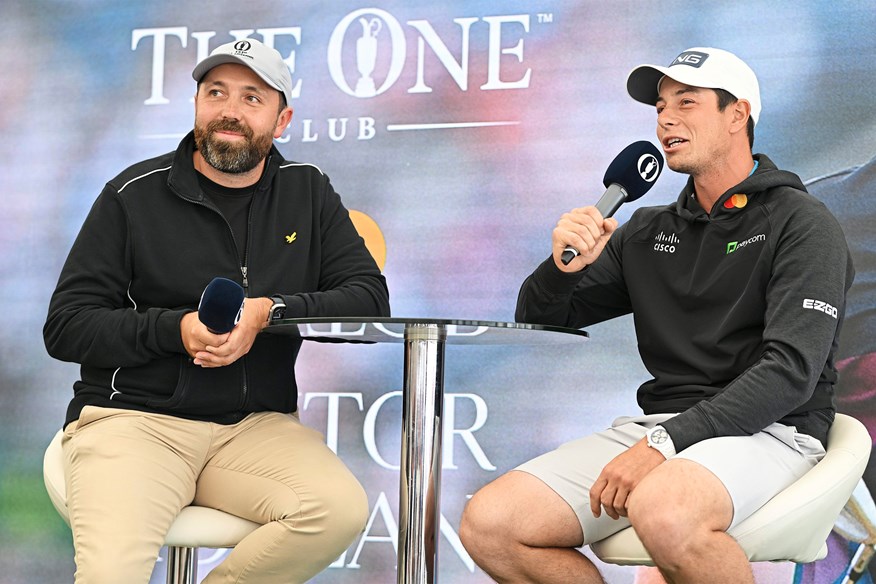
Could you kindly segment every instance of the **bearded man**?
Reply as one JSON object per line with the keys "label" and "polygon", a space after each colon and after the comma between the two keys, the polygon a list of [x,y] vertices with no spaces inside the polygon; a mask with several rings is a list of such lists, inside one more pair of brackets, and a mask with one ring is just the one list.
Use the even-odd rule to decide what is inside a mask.
{"label": "bearded man", "polygon": [[[360,484],[317,433],[298,422],[294,367],[301,339],[260,333],[273,318],[329,316],[389,316],[387,283],[326,176],[316,166],[285,161],[273,144],[291,121],[291,76],[279,53],[251,38],[222,45],[195,67],[195,126],[174,152],[133,165],[106,184],[93,206],[69,254],[51,300],[44,335],[47,351],[55,358],[82,364],[64,424],[65,473],[78,583],[148,583],[167,531],[180,509],[191,504],[216,508],[263,525],[242,541],[205,579],[205,583],[305,582],[332,562],[365,527],[368,500]],[[215,276],[237,281],[246,292],[238,323],[231,331],[218,334],[199,321],[197,309],[204,288]]]}

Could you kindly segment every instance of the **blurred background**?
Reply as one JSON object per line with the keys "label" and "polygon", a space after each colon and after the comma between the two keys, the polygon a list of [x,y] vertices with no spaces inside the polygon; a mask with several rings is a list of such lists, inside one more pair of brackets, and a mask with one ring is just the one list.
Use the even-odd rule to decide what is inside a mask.
{"label": "blurred background", "polygon": [[[48,358],[40,335],[50,295],[75,234],[104,183],[134,162],[170,151],[193,125],[193,66],[216,46],[247,35],[264,40],[279,50],[292,70],[296,93],[293,123],[277,144],[287,159],[315,164],[328,174],[347,207],[373,218],[384,237],[393,315],[512,321],[518,286],[550,250],[550,232],[563,211],[598,200],[604,169],[628,142],[655,140],[655,111],[628,98],[624,86],[629,70],[640,63],[667,64],[686,47],[715,46],[737,53],[759,74],[764,108],[756,132],[755,149],[807,181],[832,174],[811,187],[840,217],[859,267],[842,348],[841,409],[859,417],[876,431],[870,412],[876,376],[874,337],[874,183],[876,55],[876,9],[869,0],[838,2],[666,2],[379,0],[366,6],[349,2],[302,0],[291,2],[48,0],[10,0],[0,5],[3,63],[0,90],[0,298],[5,324],[0,329],[0,583],[71,583],[74,569],[69,531],[48,502],[41,475],[42,453],[62,422],[78,367]],[[591,341],[567,350],[514,346],[449,346],[446,358],[445,447],[442,495],[441,582],[488,583],[460,546],[456,532],[466,498],[501,473],[562,442],[608,425],[615,416],[638,411],[634,389],[648,377],[639,360],[630,318],[589,328]],[[372,512],[366,533],[315,582],[394,582],[403,346],[397,345],[352,346],[306,343],[298,362],[301,419],[320,430],[368,489]],[[827,560],[796,573],[790,564],[758,568],[758,582],[834,582],[855,546],[836,537]],[[674,202],[685,178],[667,170],[647,196],[617,212],[624,222],[636,206]],[[374,66],[357,64],[356,40],[367,34],[376,37]],[[605,567],[612,582],[633,583],[635,570]],[[224,553],[201,550],[202,576]],[[164,581],[160,563],[153,581]]]}

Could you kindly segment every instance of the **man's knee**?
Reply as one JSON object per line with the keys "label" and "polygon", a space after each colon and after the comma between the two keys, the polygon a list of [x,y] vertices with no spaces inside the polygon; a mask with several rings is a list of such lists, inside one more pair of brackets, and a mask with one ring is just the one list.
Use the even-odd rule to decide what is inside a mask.
{"label": "man's knee", "polygon": [[349,540],[348,545],[364,530],[369,514],[369,507],[367,494],[362,486],[351,473],[347,479],[336,483],[323,493],[323,504],[325,508],[326,529],[337,533],[339,538]]}
{"label": "man's knee", "polygon": [[725,530],[732,518],[732,503],[722,484],[706,469],[694,462],[683,460],[666,465],[645,478],[630,495],[628,506],[628,518],[648,551],[655,558],[683,557],[694,552],[694,548],[702,542],[708,534]]}
{"label": "man's knee", "polygon": [[463,544],[471,553],[482,535],[490,536],[496,529],[490,529],[492,523],[489,517],[491,508],[488,494],[484,494],[482,489],[475,493],[465,506],[461,518],[459,528],[459,535]]}
{"label": "man's knee", "polygon": [[497,546],[502,547],[502,541],[511,537],[511,521],[506,512],[508,508],[507,504],[502,502],[503,492],[492,483],[480,490],[470,499],[464,508],[459,528],[459,536],[466,550],[476,559],[481,555],[491,553]]}

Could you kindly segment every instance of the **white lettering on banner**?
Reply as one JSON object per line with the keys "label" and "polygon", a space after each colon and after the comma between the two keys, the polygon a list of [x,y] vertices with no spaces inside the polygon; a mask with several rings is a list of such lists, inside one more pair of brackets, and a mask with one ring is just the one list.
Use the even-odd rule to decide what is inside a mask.
{"label": "white lettering on banner", "polygon": [[404,338],[404,331],[394,331],[390,330],[387,326],[381,323],[374,323],[373,326],[382,332],[392,337],[402,339],[400,338]]}
{"label": "white lettering on banner", "polygon": [[[496,466],[491,463],[475,438],[473,433],[481,428],[486,423],[488,416],[487,404],[478,394],[465,393],[463,394],[445,394],[444,407],[442,469],[458,469],[454,462],[454,448],[453,435],[459,435],[475,459],[480,468],[492,471],[496,470]],[[475,420],[469,428],[461,429],[455,427],[456,409],[456,402],[460,399],[469,399],[475,404]]]}
{"label": "white lettering on banner", "polygon": [[[471,393],[447,393],[444,397],[443,410],[442,469],[458,469],[454,455],[456,436],[460,438],[480,468],[489,471],[496,471],[496,466],[492,464],[474,434],[484,426],[487,421],[489,413],[487,403],[481,396]],[[333,452],[338,453],[340,406],[342,398],[351,398],[358,404],[358,412],[363,410],[362,392],[309,392],[304,394],[303,410],[307,410],[312,400],[326,398],[326,444]],[[363,443],[373,462],[386,469],[395,471],[400,469],[400,465],[388,462],[379,451],[377,443],[377,418],[382,408],[390,399],[402,397],[402,391],[393,391],[380,395],[368,409],[365,415],[362,431]],[[470,401],[474,406],[474,420],[468,428],[456,428],[457,411],[464,399]]]}
{"label": "white lettering on banner", "polygon": [[375,124],[375,119],[370,117],[359,117],[359,130],[357,138],[359,140],[370,140],[376,135]]}
{"label": "white lettering on banner", "polygon": [[144,105],[157,105],[168,104],[169,100],[164,95],[164,68],[167,36],[176,36],[180,41],[183,49],[187,47],[187,27],[168,27],[166,28],[156,28],[136,29],[132,30],[132,40],[131,51],[136,50],[141,39],[153,36],[152,67],[151,83],[152,91],[150,97],[144,101]]}
{"label": "white lettering on banner", "polygon": [[[368,327],[372,327],[384,334],[394,338],[404,339],[404,330],[391,330],[387,324],[377,322],[373,323],[362,323],[357,326],[347,323],[331,323],[305,324],[306,335],[316,337],[361,337],[366,336]],[[449,324],[445,327],[446,336],[451,337],[469,337],[478,336],[487,332],[490,327],[484,326]]]}
{"label": "white lettering on banner", "polygon": [[501,50],[501,32],[503,24],[516,22],[522,24],[525,32],[529,32],[529,15],[508,15],[504,16],[485,17],[484,20],[490,24],[488,60],[488,80],[486,84],[482,85],[480,89],[487,90],[528,88],[532,69],[527,69],[523,77],[515,82],[503,82],[500,77],[500,59],[502,54],[515,55],[519,63],[523,63],[523,41],[522,37],[514,47]]}
{"label": "white lettering on banner", "polygon": [[[472,42],[479,39],[486,54],[485,82],[477,87],[482,91],[530,88],[532,68],[521,66],[519,78],[508,80],[509,72],[502,67],[510,56],[523,66],[525,36],[530,32],[531,15],[525,14],[453,18],[452,22],[460,29],[458,48],[450,46],[427,19],[411,19],[404,23],[417,34],[415,55],[409,55],[405,28],[392,13],[378,8],[364,8],[353,11],[342,17],[329,35],[326,63],[330,79],[341,92],[359,99],[373,98],[387,92],[400,79],[409,56],[415,59],[416,72],[412,86],[407,89],[408,94],[432,93],[426,51],[431,51],[440,66],[464,93],[470,90],[469,84]],[[175,37],[182,49],[187,49],[189,36],[195,40],[195,64],[207,57],[213,44],[221,44],[216,31],[191,31],[186,25],[150,28],[136,28],[132,30],[131,51],[137,51],[143,39],[152,39],[150,95],[143,103],[148,106],[167,105],[171,102],[165,95],[165,70],[169,49],[168,38]],[[304,35],[301,26],[280,27],[230,29],[227,34],[236,41],[258,34],[265,44],[279,50],[293,77],[292,98],[301,97],[303,80],[294,76]],[[303,119],[301,142],[316,142],[322,133],[335,143],[346,139],[371,140],[378,134],[378,125],[372,116],[357,117],[358,132],[347,131],[351,117],[333,117],[318,121]],[[460,128],[485,128],[518,125],[518,120],[443,121],[420,123],[389,123],[380,126],[387,131],[413,131]],[[178,135],[165,133],[143,135],[147,139],[167,139]],[[537,22],[544,25],[554,20],[538,12]],[[292,137],[287,133],[277,141],[288,144]],[[317,53],[303,53],[308,57]]]}
{"label": "white lettering on banner", "polygon": [[[350,562],[345,564],[347,551],[328,567],[333,568],[344,568],[357,569],[361,567],[359,559],[365,543],[390,543],[393,551],[397,556],[398,544],[398,526],[385,492],[381,491],[367,522],[364,531],[354,551]],[[473,573],[475,569],[475,564],[464,548],[458,535],[448,520],[441,513],[439,525],[439,533],[443,535],[470,572]],[[389,535],[372,535],[376,520],[379,514],[383,524],[383,530]]]}
{"label": "white lettering on banner", "polygon": [[339,405],[340,399],[345,397],[354,399],[357,402],[359,411],[363,409],[362,393],[320,393],[310,392],[305,394],[303,408],[305,411],[312,398],[327,398],[327,423],[325,435],[326,439],[326,444],[336,455],[338,451],[338,437]]}
{"label": "white lettering on banner", "polygon": [[[358,9],[346,15],[333,30],[329,43],[328,54],[328,64],[330,75],[336,86],[348,95],[361,98],[370,98],[381,94],[393,86],[400,76],[403,69],[407,48],[403,29],[397,19],[386,11],[374,8]],[[408,89],[408,93],[429,93],[433,89],[425,83],[425,48],[427,44],[461,90],[467,91],[468,85],[470,31],[472,24],[480,20],[476,16],[452,20],[461,27],[462,37],[460,61],[456,61],[448,48],[427,20],[410,20],[406,23],[419,32],[417,48],[417,72],[415,85]],[[522,78],[513,82],[501,81],[501,55],[514,55],[519,63],[523,62],[523,38],[519,39],[515,46],[502,49],[502,25],[509,23],[522,24],[524,32],[529,32],[529,15],[484,16],[489,31],[488,40],[487,81],[480,89],[487,90],[525,88],[529,87],[531,69],[527,69]],[[356,61],[358,77],[355,88],[350,86],[344,73],[342,56],[344,40],[350,27],[355,21],[362,26],[362,36],[357,39],[356,52]],[[384,82],[376,88],[372,76],[375,69],[379,36],[384,22],[389,31],[390,53],[390,64]]]}
{"label": "white lettering on banner", "polygon": [[[354,337],[359,336],[363,336],[367,325],[364,322],[352,330],[344,330],[346,323],[328,323],[324,324],[305,324],[306,336],[337,336],[341,337],[350,336]],[[329,330],[320,330],[320,328],[327,326]]]}
{"label": "white lettering on banner", "polygon": [[429,22],[425,20],[411,20],[406,23],[418,30],[421,35],[418,39],[417,64],[417,71],[416,84],[407,91],[411,93],[430,93],[433,89],[424,83],[425,44],[428,43],[436,56],[462,91],[467,91],[468,85],[469,43],[469,33],[471,25],[479,20],[475,18],[460,18],[453,21],[462,27],[462,45],[460,63],[456,62],[447,47],[434,30]]}
{"label": "white lettering on banner", "polygon": [[386,461],[379,453],[376,442],[376,421],[380,408],[390,399],[395,398],[399,398],[403,395],[401,391],[393,391],[383,395],[374,402],[368,410],[366,414],[363,426],[363,437],[365,448],[372,460],[382,467],[391,470],[400,470],[400,465],[393,465]]}
{"label": "white lettering on banner", "polygon": [[[177,27],[133,29],[131,51],[136,50],[141,40],[148,37],[153,37],[151,88],[151,96],[144,101],[144,105],[165,105],[171,103],[164,95],[164,73],[166,58],[166,37],[171,36],[179,37],[182,48],[187,48],[188,27]],[[280,27],[276,28],[244,29],[230,30],[229,34],[236,40],[244,39],[255,33],[261,35],[266,45],[274,47],[277,36],[291,36],[299,45],[301,41],[301,27]],[[208,41],[216,35],[216,31],[197,31],[190,34],[196,41],[196,63],[207,57],[210,51]],[[294,76],[295,70],[295,51],[293,50],[283,59]],[[292,97],[299,97],[301,88],[300,78],[292,87]]]}

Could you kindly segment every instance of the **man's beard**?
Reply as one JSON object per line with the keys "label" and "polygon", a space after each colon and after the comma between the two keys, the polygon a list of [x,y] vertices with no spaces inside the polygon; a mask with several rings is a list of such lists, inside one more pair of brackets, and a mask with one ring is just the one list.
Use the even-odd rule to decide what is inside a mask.
{"label": "man's beard", "polygon": [[[227,119],[220,119],[210,122],[205,128],[196,124],[194,130],[195,144],[206,162],[219,171],[231,174],[238,174],[245,173],[255,168],[267,155],[271,149],[273,137],[270,133],[256,136],[250,128],[236,121]],[[230,131],[242,134],[246,140],[239,143],[217,139],[215,135],[216,131]]]}

